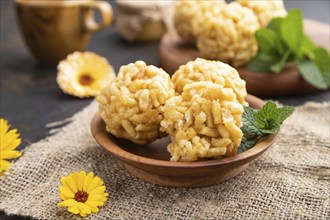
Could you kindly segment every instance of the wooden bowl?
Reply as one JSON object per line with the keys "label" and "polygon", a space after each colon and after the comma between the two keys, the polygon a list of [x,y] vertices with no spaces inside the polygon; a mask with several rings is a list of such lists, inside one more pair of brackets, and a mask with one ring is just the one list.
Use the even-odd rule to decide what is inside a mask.
{"label": "wooden bowl", "polygon": [[[242,67],[238,69],[241,78],[245,80],[247,84],[247,90],[249,94],[257,95],[259,97],[272,97],[296,95],[300,95],[314,93],[320,91],[309,84],[301,77],[295,65],[288,65],[280,74],[264,73],[257,73],[249,71],[246,67]],[[183,40],[174,32],[166,33],[161,40],[159,47],[159,58],[162,68],[170,74],[172,74],[178,69],[180,65],[183,65],[190,61],[195,59],[200,56],[199,52],[194,44],[188,43]],[[304,25],[306,33],[316,44],[324,47],[329,50],[330,38],[329,30],[330,28],[328,24],[326,24],[306,19]]]}
{"label": "wooden bowl", "polygon": [[[212,185],[225,181],[236,176],[246,169],[249,163],[255,159],[271,146],[276,138],[277,134],[265,136],[259,140],[257,144],[252,148],[242,153],[235,156],[221,159],[214,159],[202,161],[188,162],[169,162],[170,156],[166,149],[167,145],[170,141],[169,137],[159,140],[147,145],[137,145],[132,142],[114,137],[106,131],[105,124],[97,112],[91,121],[91,128],[92,134],[100,146],[120,160],[128,171],[132,174],[147,182],[164,186],[173,187],[198,187]],[[247,95],[247,100],[251,107],[256,108],[261,108],[265,102],[251,95]]]}

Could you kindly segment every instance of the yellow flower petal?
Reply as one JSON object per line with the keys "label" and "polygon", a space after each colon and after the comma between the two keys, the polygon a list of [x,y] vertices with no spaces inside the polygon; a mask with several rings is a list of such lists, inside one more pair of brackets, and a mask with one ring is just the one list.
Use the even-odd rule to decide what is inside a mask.
{"label": "yellow flower petal", "polygon": [[96,188],[89,193],[89,195],[94,195],[103,194],[105,192],[106,188],[105,186],[101,186],[97,188]]}
{"label": "yellow flower petal", "polygon": [[85,171],[81,171],[79,174],[78,181],[78,190],[81,191],[83,190],[84,181],[86,177],[86,175]]}
{"label": "yellow flower petal", "polygon": [[89,195],[89,199],[93,201],[102,201],[100,200],[104,197],[103,196],[99,194],[97,195]]}
{"label": "yellow flower petal", "polygon": [[93,213],[97,213],[99,210],[99,208],[97,207],[91,207],[92,214]]}
{"label": "yellow flower petal", "polygon": [[99,207],[103,206],[104,205],[104,201],[99,201]]}
{"label": "yellow flower petal", "polygon": [[77,171],[73,173],[69,176],[71,176],[73,181],[74,181],[75,186],[76,186],[78,192],[79,177],[79,171],[78,173]]}
{"label": "yellow flower petal", "polygon": [[86,214],[90,214],[91,212],[91,208],[87,205],[84,203],[80,203],[79,201],[78,206],[79,211],[80,209],[80,214],[82,214],[86,216]]}
{"label": "yellow flower petal", "polygon": [[15,139],[11,140],[8,144],[4,145],[3,144],[3,149],[1,150],[13,150],[17,148],[21,143],[21,139]]}
{"label": "yellow flower petal", "polygon": [[57,206],[61,207],[68,206],[69,207],[74,205],[77,204],[77,201],[73,200],[75,199],[70,199],[68,200],[63,201],[57,204],[59,205]]}
{"label": "yellow flower petal", "polygon": [[1,158],[0,163],[0,171],[2,172],[8,170],[11,164],[11,163],[5,160],[2,160]]}
{"label": "yellow flower petal", "polygon": [[81,212],[79,213],[81,217],[86,217],[88,215],[86,214]]}
{"label": "yellow flower petal", "polygon": [[21,139],[20,139],[16,129],[9,130],[9,125],[7,121],[1,118],[0,121],[0,175],[3,175],[4,171],[8,170],[11,164],[10,162],[5,160],[6,159],[13,159],[18,157],[22,155],[21,154],[20,152],[15,150],[14,149],[18,147],[21,142]]}
{"label": "yellow flower petal", "polygon": [[75,193],[78,191],[77,188],[77,187],[74,180],[74,176],[75,175],[71,174],[67,177],[66,181],[72,191]]}
{"label": "yellow flower petal", "polygon": [[67,188],[63,186],[62,186],[58,189],[60,189],[60,193],[69,198],[74,198],[74,194],[71,189]]}
{"label": "yellow flower petal", "polygon": [[87,190],[87,193],[89,193],[97,187],[101,180],[98,176],[95,176],[93,180],[89,186]]}
{"label": "yellow flower petal", "polygon": [[71,193],[74,193],[71,189],[67,182],[67,177],[62,177],[60,181],[61,181],[62,185],[71,191],[73,192]]}
{"label": "yellow flower petal", "polygon": [[84,203],[86,204],[90,207],[95,207],[99,206],[99,201],[96,201],[89,199]]}
{"label": "yellow flower petal", "polygon": [[1,137],[4,136],[7,131],[8,131],[9,127],[8,122],[5,120],[1,118],[0,121],[0,135]]}
{"label": "yellow flower petal", "polygon": [[78,206],[78,203],[76,203],[76,204],[68,208],[68,211],[74,214],[78,214],[79,212],[79,210],[77,206]]}
{"label": "yellow flower petal", "polygon": [[0,156],[1,159],[11,159],[16,158],[22,155],[21,154],[19,151],[11,150],[4,150],[6,151],[1,151]]}
{"label": "yellow flower petal", "polygon": [[21,139],[17,138],[19,137],[19,134],[17,134],[17,130],[16,129],[12,129],[14,130],[11,130],[3,136],[1,136],[1,140],[0,146],[1,144],[0,150],[5,150],[10,149],[10,150],[14,149],[21,143]]}
{"label": "yellow flower petal", "polygon": [[[98,201],[90,200],[96,203],[98,208],[99,207],[100,207],[104,205],[104,202],[102,201]],[[93,207],[95,207],[94,205]],[[94,203],[93,202],[93,204],[94,204]]]}
{"label": "yellow flower petal", "polygon": [[67,200],[72,198],[68,197],[61,193],[59,193],[60,197],[62,200]]}
{"label": "yellow flower petal", "polygon": [[104,182],[101,178],[100,181],[98,185],[95,187],[99,187],[105,184],[104,183]]}
{"label": "yellow flower petal", "polygon": [[95,173],[91,172],[86,176],[83,186],[83,191],[87,192],[87,190],[93,180],[94,176],[94,174]]}

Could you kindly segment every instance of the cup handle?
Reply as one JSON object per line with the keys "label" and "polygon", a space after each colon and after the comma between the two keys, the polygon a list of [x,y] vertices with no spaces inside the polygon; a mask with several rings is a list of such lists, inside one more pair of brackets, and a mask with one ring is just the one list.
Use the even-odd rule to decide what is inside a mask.
{"label": "cup handle", "polygon": [[86,1],[88,2],[84,2],[83,6],[89,9],[95,9],[100,11],[101,15],[101,22],[99,23],[96,22],[94,16],[93,10],[87,10],[84,14],[84,27],[86,31],[90,32],[94,32],[99,31],[105,28],[110,25],[113,19],[113,11],[111,6],[108,2],[100,1]]}

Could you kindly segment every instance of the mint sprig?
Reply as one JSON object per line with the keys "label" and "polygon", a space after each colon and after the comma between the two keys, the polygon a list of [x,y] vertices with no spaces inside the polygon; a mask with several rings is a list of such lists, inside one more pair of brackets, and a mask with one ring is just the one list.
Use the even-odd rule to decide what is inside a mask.
{"label": "mint sprig", "polygon": [[263,28],[257,31],[255,34],[259,49],[257,55],[253,58],[252,58],[247,67],[250,71],[269,73],[280,73],[288,62],[295,62],[299,72],[303,79],[318,89],[328,89],[330,86],[330,56],[328,51],[321,47],[316,47],[310,38],[304,34],[303,27],[303,18],[301,12],[298,10],[291,10],[285,18],[275,18],[268,24],[267,28]]}
{"label": "mint sprig", "polygon": [[242,118],[243,125],[241,129],[243,133],[243,137],[240,145],[238,149],[238,154],[249,149],[254,146],[257,142],[262,136],[275,133],[279,131],[280,127],[285,119],[291,115],[294,111],[294,107],[290,106],[286,106],[278,108],[274,102],[269,101],[259,110],[254,109],[246,106],[244,106],[244,112]]}

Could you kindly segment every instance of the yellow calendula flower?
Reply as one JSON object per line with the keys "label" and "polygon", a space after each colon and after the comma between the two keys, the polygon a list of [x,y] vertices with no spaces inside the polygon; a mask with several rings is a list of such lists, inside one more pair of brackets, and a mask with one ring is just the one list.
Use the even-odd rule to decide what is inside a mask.
{"label": "yellow calendula flower", "polygon": [[115,77],[114,70],[112,66],[108,63],[107,59],[96,54],[92,52],[75,52],[69,55],[68,55],[66,59],[60,62],[57,67],[58,69],[57,82],[59,86],[65,93],[82,98],[87,97],[93,97],[98,95],[100,91],[109,81]]}
{"label": "yellow calendula flower", "polygon": [[9,168],[11,164],[8,160],[9,159],[13,159],[18,157],[22,155],[19,151],[15,150],[20,144],[21,143],[21,139],[19,137],[19,133],[17,133],[17,129],[15,129],[9,130],[10,126],[6,120],[1,118],[0,121],[0,143],[1,141],[0,148],[0,175],[3,175],[4,172],[9,169]]}
{"label": "yellow calendula flower", "polygon": [[63,201],[59,202],[58,205],[60,207],[67,207],[69,212],[76,214],[80,214],[83,218],[92,213],[97,213],[100,209],[97,207],[103,206],[107,198],[108,194],[106,191],[106,186],[104,186],[104,182],[97,176],[94,176],[93,172],[86,174],[85,171],[81,171],[72,173],[67,176],[61,178],[62,185],[59,189],[60,193],[60,197]]}

